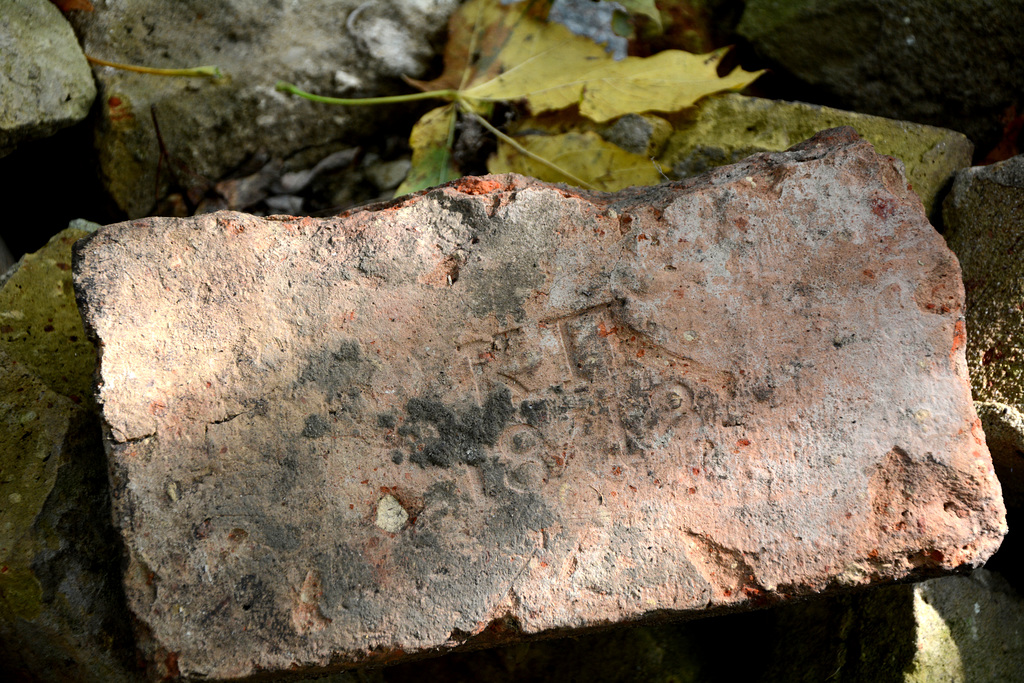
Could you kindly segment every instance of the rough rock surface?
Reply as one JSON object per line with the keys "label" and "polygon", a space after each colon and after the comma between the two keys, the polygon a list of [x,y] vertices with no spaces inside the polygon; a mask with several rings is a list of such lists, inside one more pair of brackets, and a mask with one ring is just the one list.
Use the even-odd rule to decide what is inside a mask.
{"label": "rough rock surface", "polygon": [[4,0],[0,18],[0,156],[10,153],[20,141],[44,137],[81,120],[86,116],[97,92],[91,72],[72,29],[50,0]]}
{"label": "rough rock surface", "polygon": [[[24,256],[13,269],[0,278],[0,348],[42,380],[48,387],[75,403],[95,409],[92,399],[95,364],[95,347],[86,336],[73,294],[71,278],[71,246],[78,240],[93,232],[96,226],[92,227],[70,227],[54,236],[41,250]],[[78,225],[90,226],[86,221],[74,221]]]}
{"label": "rough rock surface", "polygon": [[222,213],[188,219],[148,219],[107,227],[78,245],[74,275],[84,319],[102,344],[99,397],[108,434],[115,517],[130,552],[124,587],[152,673],[235,677],[254,672],[395,660],[423,650],[672,613],[697,615],[764,604],[783,597],[979,564],[996,549],[1005,531],[1000,491],[970,398],[964,358],[963,292],[956,260],[928,223],[896,160],[878,155],[849,129],[835,129],[783,153],[763,154],[691,181],[606,195],[573,191],[514,176],[472,178],[358,213],[323,220]]}
{"label": "rough rock surface", "polygon": [[1024,314],[1020,308],[1024,296],[1024,270],[1018,249],[1024,234],[1024,155],[989,166],[969,168],[959,173],[943,208],[948,240],[962,265],[967,295],[968,364],[974,395],[990,441],[993,456],[1009,500],[1014,507],[1024,504],[1024,395]]}
{"label": "rough rock surface", "polygon": [[6,680],[121,681],[138,680],[130,625],[125,617],[124,596],[119,580],[120,546],[110,520],[108,484],[99,421],[90,394],[96,354],[83,329],[71,285],[71,244],[88,231],[68,229],[54,237],[42,250],[25,256],[0,291],[0,678]]}
{"label": "rough rock surface", "polygon": [[876,115],[950,128],[966,133],[981,149],[995,143],[1002,132],[999,114],[1021,110],[1024,87],[1024,33],[1016,29],[1024,23],[1024,2],[1018,0],[773,0],[747,0],[738,30],[765,58],[834,99],[836,106]]}
{"label": "rough rock surface", "polygon": [[[221,0],[199,3],[135,0],[130,3],[96,3],[95,11],[76,13],[75,21],[88,54],[116,62],[176,68],[215,64],[230,77],[216,82],[201,79],[159,78],[102,67],[96,69],[101,101],[96,137],[104,184],[118,205],[130,218],[148,214],[160,195],[172,190],[196,203],[225,174],[273,159],[282,160],[291,171],[307,168],[339,148],[350,146],[393,123],[409,107],[334,107],[287,96],[274,90],[275,81],[285,80],[318,94],[346,97],[393,94],[403,87],[400,76],[422,77],[435,51],[432,42],[443,30],[456,0],[333,0],[313,4],[269,3],[258,0]],[[155,117],[163,142],[162,150],[153,121]]]}
{"label": "rough rock surface", "polygon": [[935,225],[939,225],[942,194],[947,190],[956,172],[970,165],[973,145],[964,135],[951,130],[803,103],[761,99],[732,93],[706,98],[693,110],[691,123],[678,124],[661,159],[679,178],[696,175],[712,167],[733,163],[755,152],[783,150],[823,129],[850,125],[880,153],[893,156],[903,161],[907,178],[922,201],[927,214]]}
{"label": "rough rock surface", "polygon": [[999,575],[980,569],[967,576],[954,576],[924,582],[914,587],[914,612],[917,635],[916,657],[912,669],[916,675],[907,675],[908,683],[939,681],[987,682],[996,683],[1018,679],[1024,665],[1024,602]]}

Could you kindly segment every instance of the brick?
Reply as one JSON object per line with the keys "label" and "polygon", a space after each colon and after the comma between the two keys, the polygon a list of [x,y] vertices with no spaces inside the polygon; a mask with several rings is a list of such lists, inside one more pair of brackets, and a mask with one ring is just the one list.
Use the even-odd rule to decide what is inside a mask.
{"label": "brick", "polygon": [[970,397],[964,354],[963,290],[957,261],[928,222],[897,161],[879,155],[849,128],[829,130],[785,152],[760,154],[689,181],[604,195],[553,186],[513,175],[473,178],[334,218],[255,217],[229,212],[184,219],[151,218],[106,227],[77,246],[74,280],[86,323],[101,344],[98,396],[106,428],[115,518],[129,551],[125,587],[151,673],[232,678],[264,671],[303,671],[398,660],[420,653],[662,615],[698,615],[762,605],[845,586],[932,575],[985,562],[1006,532],[1000,489]]}

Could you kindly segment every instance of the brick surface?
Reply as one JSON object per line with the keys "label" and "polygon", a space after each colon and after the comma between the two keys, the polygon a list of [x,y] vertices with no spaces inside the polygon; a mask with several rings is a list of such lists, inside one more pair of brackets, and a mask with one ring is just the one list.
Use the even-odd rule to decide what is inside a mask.
{"label": "brick surface", "polygon": [[107,227],[78,246],[74,278],[85,320],[102,345],[98,392],[107,429],[115,514],[130,556],[124,583],[153,675],[245,676],[259,670],[292,670],[396,660],[426,650],[672,613],[714,613],[826,590],[981,564],[1005,534],[1003,503],[970,395],[964,360],[963,293],[957,261],[927,221],[898,164],[846,129],[834,129],[783,153],[761,154],[688,182],[602,195],[551,186],[516,176],[473,178],[338,218],[259,218],[230,212],[177,220],[153,218]]}

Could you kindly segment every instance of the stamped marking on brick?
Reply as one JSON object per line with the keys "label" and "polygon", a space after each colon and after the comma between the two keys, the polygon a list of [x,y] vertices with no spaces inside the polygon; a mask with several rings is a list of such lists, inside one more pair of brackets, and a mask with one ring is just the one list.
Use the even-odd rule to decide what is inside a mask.
{"label": "stamped marking on brick", "polygon": [[457,183],[366,211],[325,219],[260,218],[238,214],[147,220],[104,228],[80,246],[74,274],[85,320],[102,345],[99,396],[107,429],[114,513],[129,556],[124,588],[150,662],[174,651],[181,675],[214,678],[391,661],[500,632],[509,637],[666,615],[755,607],[840,585],[898,580],[985,561],[1005,533],[1002,501],[971,401],[963,354],[962,289],[954,258],[927,220],[896,164],[847,131],[831,131],[785,153],[758,155],[694,181],[607,195],[576,192],[509,175]]}

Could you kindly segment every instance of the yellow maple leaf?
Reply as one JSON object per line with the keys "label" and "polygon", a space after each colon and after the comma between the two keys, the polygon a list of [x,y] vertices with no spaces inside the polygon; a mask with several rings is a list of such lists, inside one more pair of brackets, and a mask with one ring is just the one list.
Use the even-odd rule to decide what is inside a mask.
{"label": "yellow maple leaf", "polygon": [[566,182],[574,185],[573,175],[594,189],[611,192],[637,185],[654,185],[665,179],[654,163],[647,157],[629,152],[604,139],[593,131],[549,135],[530,135],[515,138],[520,147],[546,160],[564,172],[560,173],[524,154],[518,148],[505,144],[500,144],[498,150],[488,161],[488,170],[493,173],[515,172],[541,178],[550,182]]}
{"label": "yellow maple leaf", "polygon": [[[545,167],[575,185],[594,186],[577,173],[545,157],[546,153],[564,159],[594,156],[603,160],[620,157],[588,138],[554,137],[545,142],[531,141],[530,146],[548,151],[543,154],[524,147],[486,121],[495,102],[522,102],[534,114],[576,106],[581,115],[599,123],[627,114],[651,111],[677,111],[712,93],[743,88],[762,74],[738,69],[721,78],[716,71],[726,50],[700,55],[670,49],[647,58],[631,57],[615,61],[602,46],[570,32],[566,27],[536,18],[547,11],[546,0],[529,0],[507,7],[494,0],[470,0],[454,13],[450,21],[445,70],[439,78],[428,82],[408,81],[425,91],[415,95],[352,100],[311,96],[288,84],[278,83],[278,89],[320,101],[347,104],[387,103],[432,97],[450,100],[453,104],[430,111],[417,126],[410,141],[413,150],[412,171],[398,191],[407,193],[431,186],[434,180],[457,173],[449,157],[436,151],[443,138],[449,147],[455,120],[460,112],[474,117],[503,143],[519,152],[518,162],[530,158],[529,168]],[[559,152],[551,145],[586,142],[588,148],[577,155]],[[627,176],[605,169],[589,177]],[[515,156],[506,151],[506,159]]]}
{"label": "yellow maple leaf", "polygon": [[[504,73],[485,83],[462,91],[463,98],[471,102],[523,100],[534,114],[577,105],[581,115],[598,122],[604,122],[626,114],[653,111],[677,111],[692,105],[702,97],[717,92],[742,89],[761,73],[736,69],[724,78],[717,75],[717,66],[727,50],[722,49],[703,56],[676,50],[667,50],[646,58],[628,57],[620,61],[613,60],[598,46],[584,38],[576,37],[560,25],[550,24],[542,34],[526,34],[538,38],[512,47],[542,48]],[[565,41],[552,44],[560,34]]]}

